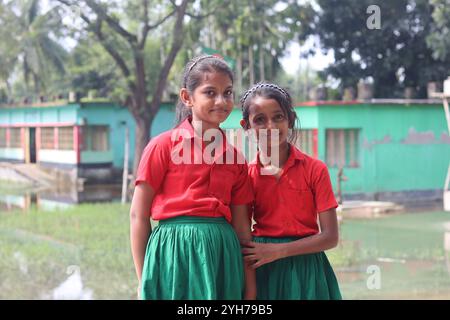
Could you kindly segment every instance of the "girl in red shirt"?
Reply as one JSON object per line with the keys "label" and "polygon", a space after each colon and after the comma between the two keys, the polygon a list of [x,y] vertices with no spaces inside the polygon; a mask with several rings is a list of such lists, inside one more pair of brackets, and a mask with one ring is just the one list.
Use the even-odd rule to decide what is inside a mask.
{"label": "girl in red shirt", "polygon": [[[334,273],[324,251],[335,247],[338,242],[338,227],[335,209],[338,205],[334,197],[327,167],[324,163],[305,154],[290,143],[295,138],[291,133],[297,117],[288,92],[276,85],[267,83],[259,83],[247,91],[241,100],[243,115],[242,126],[256,134],[259,146],[266,141],[267,147],[260,148],[256,161],[249,165],[249,174],[251,178],[255,195],[255,201],[252,209],[254,222],[253,241],[247,242],[243,251],[245,258],[256,270],[258,292],[257,299],[341,299],[339,287]],[[279,133],[277,139],[265,139],[275,132]],[[320,232],[317,220],[317,216],[320,224]]]}
{"label": "girl in red shirt", "polygon": [[[232,72],[223,60],[214,56],[200,56],[190,61],[185,68],[177,111],[179,123],[175,128],[152,139],[144,150],[138,170],[130,213],[131,235],[131,247],[139,285],[138,293],[142,299],[252,299],[256,298],[255,271],[244,264],[239,241],[251,241],[250,225],[246,206],[254,200],[245,160],[237,163],[238,153],[226,140],[224,133],[219,128],[219,124],[227,118],[233,107]],[[160,222],[152,232],[149,217]]]}

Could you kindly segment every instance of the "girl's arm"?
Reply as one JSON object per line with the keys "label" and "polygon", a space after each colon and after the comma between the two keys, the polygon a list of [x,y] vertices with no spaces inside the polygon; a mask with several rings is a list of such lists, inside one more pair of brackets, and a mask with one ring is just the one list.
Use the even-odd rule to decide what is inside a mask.
{"label": "girl's arm", "polygon": [[[251,231],[251,227],[247,209],[247,205],[231,205],[232,217],[232,225],[234,229],[241,244],[245,242],[249,242],[252,240]],[[256,278],[254,269],[249,264],[244,261],[245,287],[245,293],[244,300],[251,300],[256,299]]]}
{"label": "girl's arm", "polygon": [[147,244],[151,231],[150,217],[149,214],[155,193],[152,187],[143,182],[137,185],[135,189],[131,205],[130,214],[130,235],[131,249],[136,272],[140,288],[141,282],[141,278]]}
{"label": "girl's arm", "polygon": [[264,243],[246,242],[243,244],[247,247],[242,250],[245,256],[245,259],[248,263],[252,262],[252,267],[256,268],[273,261],[291,256],[321,252],[333,248],[337,246],[339,237],[338,232],[338,226],[336,212],[335,208],[321,213],[320,212],[319,217],[321,232],[318,234],[294,241],[286,243]]}

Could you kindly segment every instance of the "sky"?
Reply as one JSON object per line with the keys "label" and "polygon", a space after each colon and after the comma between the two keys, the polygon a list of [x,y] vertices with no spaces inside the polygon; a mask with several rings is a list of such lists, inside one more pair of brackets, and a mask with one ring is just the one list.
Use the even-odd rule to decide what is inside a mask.
{"label": "sky", "polygon": [[300,54],[310,49],[313,46],[314,40],[310,39],[302,46],[297,42],[292,41],[287,48],[287,52],[286,56],[280,59],[281,64],[286,73],[293,75],[299,71],[299,68],[304,68],[309,65],[310,70],[321,71],[334,62],[334,58],[332,52],[329,52],[325,55],[318,50],[314,55],[307,58],[303,57],[300,57]]}

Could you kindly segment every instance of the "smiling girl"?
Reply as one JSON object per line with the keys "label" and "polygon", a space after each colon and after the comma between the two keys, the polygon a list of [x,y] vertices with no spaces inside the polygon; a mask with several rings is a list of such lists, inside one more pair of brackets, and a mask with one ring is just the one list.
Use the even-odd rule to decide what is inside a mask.
{"label": "smiling girl", "polygon": [[[177,113],[179,122],[175,128],[152,139],[144,150],[138,171],[130,213],[131,229],[131,247],[140,288],[139,291],[142,299],[255,299],[256,293],[254,270],[244,264],[239,241],[251,240],[250,225],[248,219],[247,204],[252,202],[253,196],[246,164],[225,164],[223,158],[228,151],[237,157],[237,150],[227,143],[224,133],[219,128],[219,124],[227,118],[233,107],[233,79],[231,71],[223,60],[214,56],[200,56],[190,61],[185,68]],[[219,133],[217,144],[223,144],[223,149],[215,148],[216,153],[212,154],[212,162],[175,161],[181,154],[186,159],[199,158],[197,152],[203,153],[211,142],[203,138],[209,129]],[[152,232],[149,217],[160,222]]]}
{"label": "smiling girl", "polygon": [[[276,154],[269,154],[262,147],[256,160],[249,165],[249,174],[252,180],[255,197],[253,208],[254,229],[253,233],[254,237],[253,241],[245,243],[246,248],[242,250],[246,258],[256,270],[258,292],[257,299],[341,299],[339,287],[334,273],[324,252],[336,246],[338,242],[338,231],[336,213],[337,204],[333,192],[327,168],[324,163],[305,154],[292,144],[292,134],[297,116],[292,106],[291,98],[287,91],[274,84],[266,83],[259,83],[247,91],[241,100],[243,115],[241,124],[245,129],[255,131],[259,144],[267,144],[267,150],[275,150]],[[260,140],[272,136],[272,132],[277,132],[278,139]],[[269,167],[272,174],[262,174],[264,169]],[[273,159],[277,160],[275,165]]]}

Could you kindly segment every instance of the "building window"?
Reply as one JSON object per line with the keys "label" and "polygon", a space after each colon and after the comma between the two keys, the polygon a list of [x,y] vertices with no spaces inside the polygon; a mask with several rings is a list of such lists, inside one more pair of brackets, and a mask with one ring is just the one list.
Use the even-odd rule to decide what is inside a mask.
{"label": "building window", "polygon": [[329,167],[347,167],[352,168],[359,167],[359,129],[326,129],[326,162]]}
{"label": "building window", "polygon": [[41,128],[40,130],[41,134],[40,135],[41,139],[40,144],[41,144],[40,148],[43,149],[53,149],[55,148],[54,143],[55,139],[54,132],[54,128]]}
{"label": "building window", "polygon": [[9,129],[10,135],[10,140],[9,147],[12,148],[20,148],[22,147],[21,140],[21,128],[11,128]]}
{"label": "building window", "polygon": [[6,134],[7,128],[0,128],[0,148],[6,148],[7,146],[7,136]]}
{"label": "building window", "polygon": [[85,151],[109,151],[109,126],[88,126],[83,128],[83,132],[84,140],[83,146]]}
{"label": "building window", "polygon": [[301,130],[295,129],[297,136],[295,141],[294,142],[296,147],[302,151],[302,152],[307,154],[312,157],[315,157],[314,152],[314,130],[310,129],[305,129]]}
{"label": "building window", "polygon": [[61,150],[72,150],[74,149],[73,128],[74,127],[62,127],[58,128],[58,149]]}

